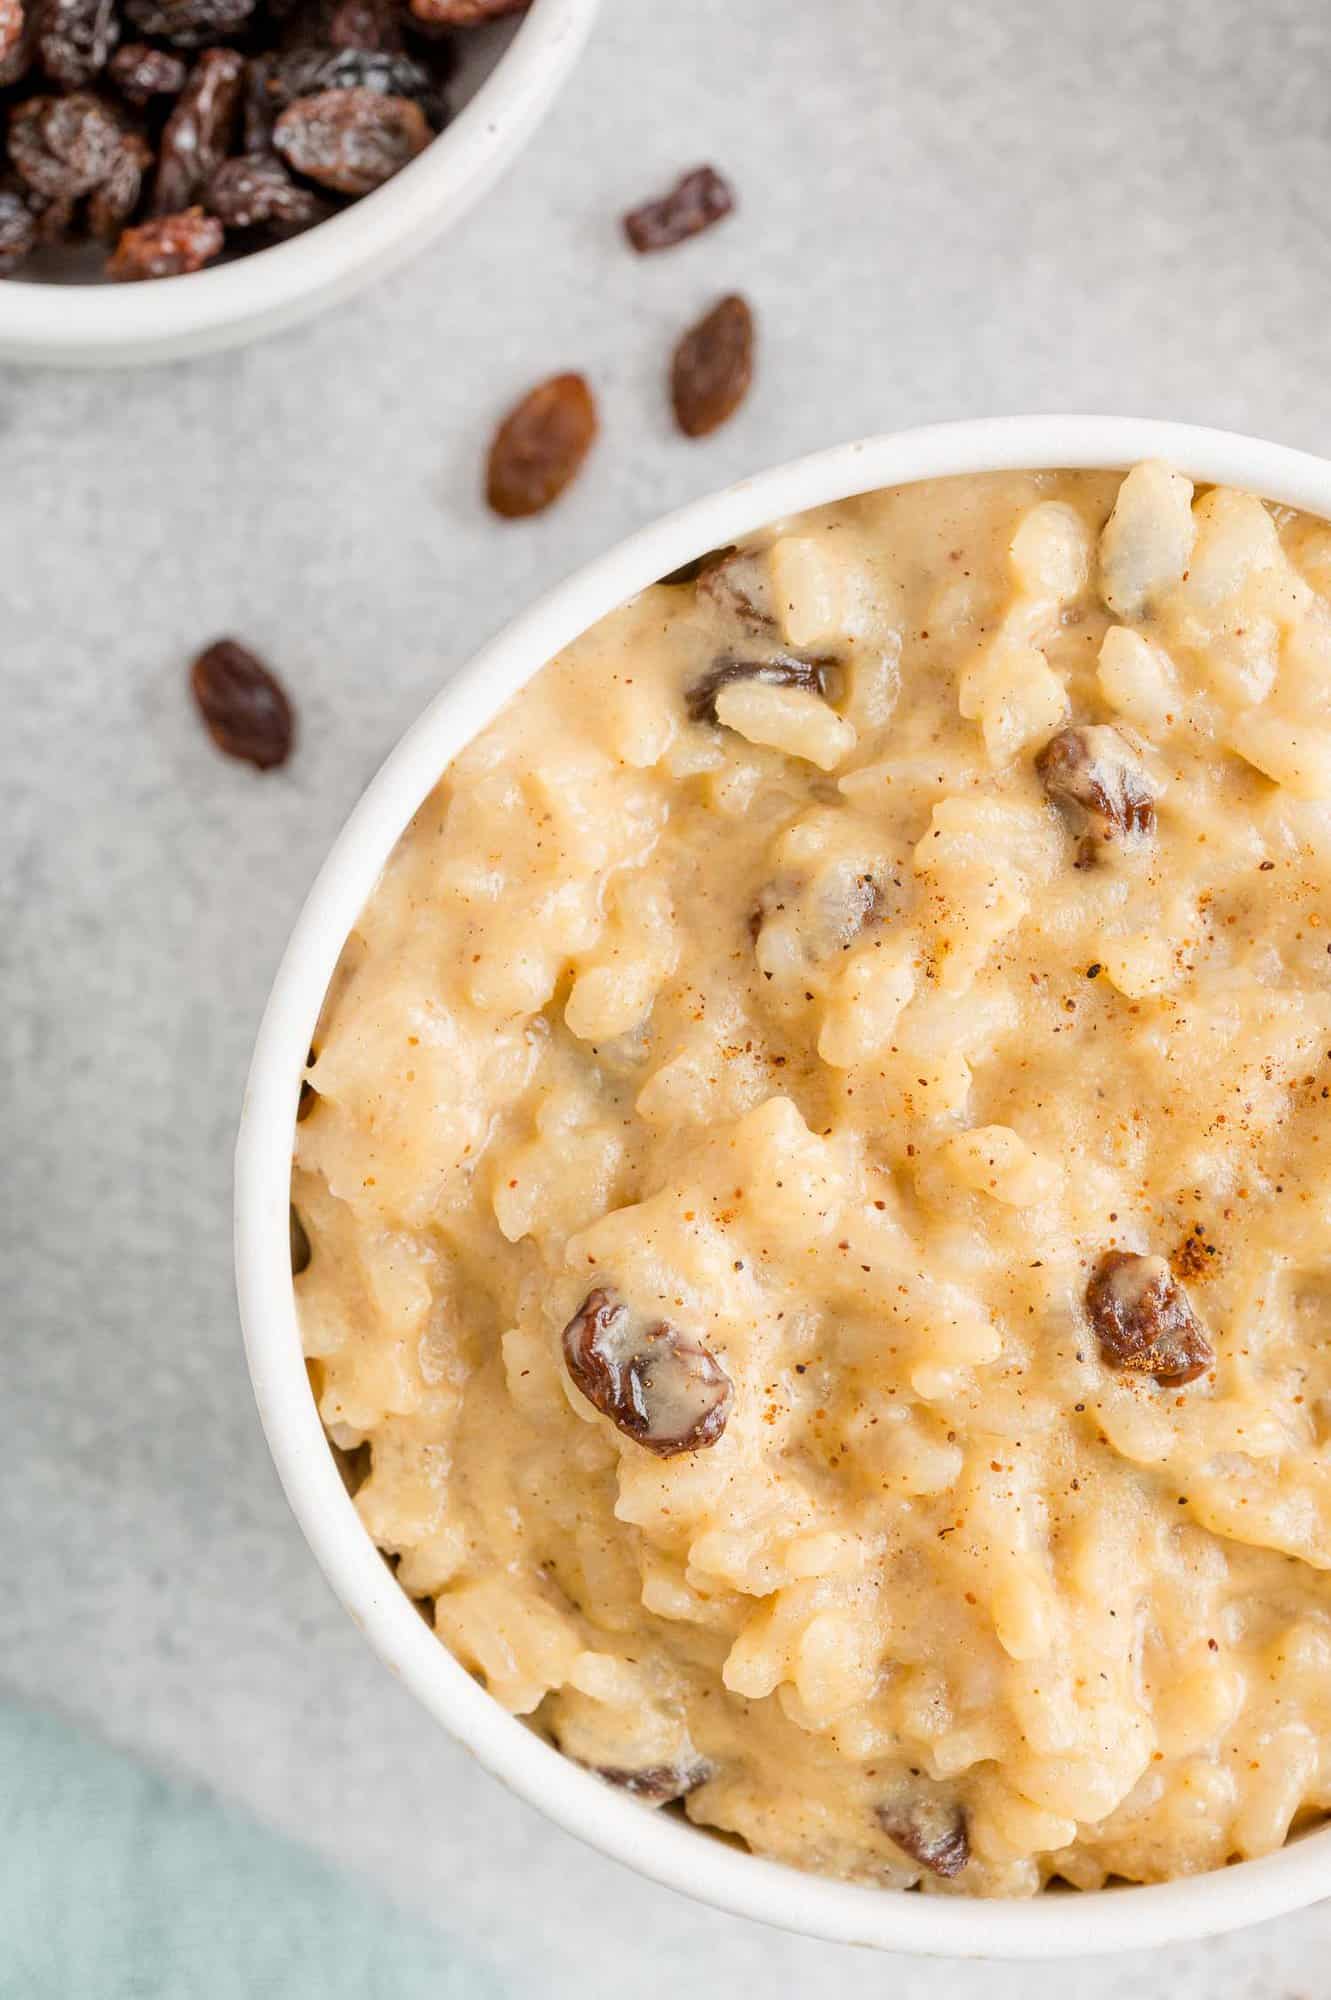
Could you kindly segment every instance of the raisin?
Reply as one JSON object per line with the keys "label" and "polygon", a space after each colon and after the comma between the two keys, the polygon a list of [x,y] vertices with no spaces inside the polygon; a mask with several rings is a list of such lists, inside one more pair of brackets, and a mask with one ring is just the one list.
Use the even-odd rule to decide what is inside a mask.
{"label": "raisin", "polygon": [[726,217],[734,208],[734,194],[728,183],[710,166],[704,165],[683,176],[668,193],[627,213],[623,219],[624,230],[633,249],[641,255],[671,247],[699,233]]}
{"label": "raisin", "polygon": [[411,12],[424,22],[453,27],[469,27],[510,14],[525,11],[531,0],[411,0]]}
{"label": "raisin", "polygon": [[1082,836],[1077,866],[1092,864],[1106,843],[1153,832],[1156,822],[1153,788],[1146,773],[1120,732],[1109,724],[1068,728],[1052,738],[1036,759],[1036,769],[1048,797],[1054,804],[1071,810]]}
{"label": "raisin", "polygon": [[0,190],[0,276],[6,275],[18,267],[35,248],[37,237],[36,222],[24,196],[11,190]]}
{"label": "raisin", "polygon": [[889,900],[885,887],[873,873],[843,858],[826,864],[807,877],[787,876],[764,887],[749,918],[749,928],[755,944],[767,922],[786,918],[793,927],[790,951],[782,954],[784,961],[792,965],[800,961],[814,969],[836,953],[846,951],[867,927],[885,919]]}
{"label": "raisin", "polygon": [[49,79],[67,89],[81,89],[101,73],[119,39],[120,28],[112,0],[40,0],[37,9],[36,47],[38,64]]}
{"label": "raisin", "polygon": [[164,40],[178,47],[193,48],[227,39],[247,28],[257,0],[123,0],[123,11],[131,23],[147,38]]}
{"label": "raisin", "polygon": [[75,233],[77,202],[74,196],[44,196],[33,191],[27,199],[33,217],[38,248],[64,245]]}
{"label": "raisin", "polygon": [[139,134],[127,133],[105,179],[89,198],[87,216],[90,233],[100,241],[111,243],[116,240],[138,207],[145,175],[153,160],[152,148]]}
{"label": "raisin", "polygon": [[726,617],[734,619],[753,634],[774,630],[777,622],[771,607],[771,574],[762,555],[737,549],[728,558],[706,567],[698,581],[698,594]]}
{"label": "raisin", "polygon": [[596,1766],[597,1776],[644,1802],[657,1805],[675,1802],[687,1796],[709,1780],[714,1775],[713,1766],[702,1760],[685,1765],[660,1765],[634,1769]]}
{"label": "raisin", "polygon": [[294,170],[335,191],[351,195],[367,194],[393,176],[428,145],[431,131],[419,106],[409,99],[360,87],[326,90],[314,96],[297,99],[283,111],[274,128],[274,146]]}
{"label": "raisin", "polygon": [[245,67],[243,56],[229,48],[204,49],[193,65],[186,86],[173,107],[162,134],[158,168],[152,196],[153,214],[160,216],[178,214],[196,201],[213,171],[230,152],[238,118]]}
{"label": "raisin", "polygon": [[141,41],[124,45],[116,51],[108,66],[109,80],[128,101],[139,107],[147,105],[153,98],[179,95],[187,80],[188,68],[184,59],[176,53],[156,48]]}
{"label": "raisin", "polygon": [[679,587],[697,583],[710,569],[723,565],[727,559],[736,553],[736,545],[728,545],[723,548],[712,550],[690,560],[657,580],[659,587]]}
{"label": "raisin", "polygon": [[578,474],[597,433],[597,411],[592,391],[581,373],[563,373],[550,378],[531,390],[505,417],[494,436],[488,459],[486,493],[489,506],[504,518],[519,518],[538,513],[553,503]]}
{"label": "raisin", "polygon": [[226,160],[212,172],[205,191],[206,206],[229,229],[243,230],[257,228],[302,229],[315,223],[327,212],[325,204],[312,191],[298,185],[277,156],[246,156]]}
{"label": "raisin", "polygon": [[429,68],[410,54],[355,48],[334,49],[322,47],[300,49],[272,62],[267,75],[267,90],[275,112],[301,99],[313,97],[330,90],[368,90],[385,96],[412,100],[420,106],[435,129],[441,129],[446,120],[446,108]]}
{"label": "raisin", "polygon": [[29,65],[30,53],[31,20],[22,0],[0,0],[0,87],[17,81]]}
{"label": "raisin", "polygon": [[883,1830],[896,1846],[929,1871],[945,1879],[952,1879],[967,1865],[970,1855],[967,1821],[963,1810],[951,1802],[931,1797],[916,1797],[878,1806],[876,1815]]}
{"label": "raisin", "polygon": [[1214,1364],[1214,1353],[1184,1291],[1163,1258],[1115,1250],[1103,1254],[1086,1289],[1086,1310],[1099,1343],[1102,1359],[1113,1368],[1152,1376],[1162,1386],[1182,1386],[1203,1374]]}
{"label": "raisin", "polygon": [[692,722],[717,722],[716,700],[721,688],[738,681],[756,680],[769,685],[800,688],[819,695],[827,693],[827,669],[833,664],[828,659],[806,659],[795,655],[779,654],[769,659],[745,659],[725,654],[716,659],[707,673],[691,684],[686,693],[687,712]]}
{"label": "raisin", "polygon": [[733,294],[726,297],[681,338],[674,353],[671,375],[672,402],[678,426],[685,435],[695,438],[710,434],[734,414],[749,390],[753,371],[754,325],[751,309],[742,297]]}
{"label": "raisin", "polygon": [[61,98],[35,97],[21,104],[11,113],[8,138],[10,158],[22,179],[39,193],[59,199],[78,197],[104,181],[121,147],[123,129],[113,111],[98,98],[84,91]]}
{"label": "raisin", "polygon": [[300,1216],[294,1205],[289,1204],[290,1259],[293,1276],[299,1276],[307,1269],[311,1261],[312,1252],[309,1238]]}
{"label": "raisin", "polygon": [[402,51],[403,39],[400,12],[395,0],[337,0],[328,22],[327,37],[330,46],[339,49],[357,49],[394,53]]}
{"label": "raisin", "polygon": [[124,231],[106,266],[108,278],[122,282],[164,278],[191,273],[201,268],[220,253],[225,241],[221,223],[196,205],[178,214],[158,217]]}
{"label": "raisin", "polygon": [[645,1325],[613,1292],[601,1287],[592,1291],[563,1332],[563,1353],[570,1377],[583,1396],[627,1436],[659,1456],[669,1457],[713,1445],[724,1431],[733,1398],[733,1384],[725,1371],[708,1349],[687,1340],[666,1322]]}
{"label": "raisin", "polygon": [[[191,685],[200,710],[216,745],[226,754],[250,762],[262,771],[282,765],[291,753],[294,737],[294,717],[288,697],[274,675],[252,652],[234,639],[223,637],[198,655],[191,670]],[[219,223],[212,226],[221,234]]]}
{"label": "raisin", "polygon": [[245,153],[257,156],[266,156],[272,152],[272,137],[277,111],[270,88],[270,65],[265,59],[255,58],[247,62],[242,97],[242,143]]}

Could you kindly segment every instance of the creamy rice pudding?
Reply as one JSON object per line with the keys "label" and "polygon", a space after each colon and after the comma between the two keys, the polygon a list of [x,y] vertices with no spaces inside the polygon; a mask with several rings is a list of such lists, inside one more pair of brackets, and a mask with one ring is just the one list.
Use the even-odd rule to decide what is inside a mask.
{"label": "creamy rice pudding", "polygon": [[322,1420],[353,1471],[360,1516],[444,1641],[501,1703],[606,1780],[790,1863],[868,1882],[990,1895],[1174,1876],[1269,1851],[1331,1802],[1331,849],[1331,527],[1150,463],[1121,474],[1004,474],[926,483],[839,503],[709,557],[637,597],[552,662],[452,764],[400,843],[342,956],[308,1067],[292,1175],[300,1316]]}

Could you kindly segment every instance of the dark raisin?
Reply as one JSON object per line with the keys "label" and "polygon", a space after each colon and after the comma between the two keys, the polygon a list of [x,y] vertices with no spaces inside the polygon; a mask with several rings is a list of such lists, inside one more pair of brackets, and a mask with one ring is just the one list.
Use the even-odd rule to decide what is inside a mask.
{"label": "dark raisin", "polygon": [[108,66],[109,79],[128,101],[140,108],[155,98],[179,95],[187,80],[188,67],[181,55],[141,42],[123,45],[116,52]]}
{"label": "dark raisin", "polygon": [[76,232],[77,200],[72,195],[54,196],[41,195],[33,191],[27,199],[33,216],[38,248],[60,246],[69,242]]}
{"label": "dark raisin", "polygon": [[162,134],[158,168],[152,195],[153,214],[161,216],[180,213],[197,200],[212,173],[231,152],[240,106],[245,68],[243,56],[229,48],[204,49],[193,65],[186,86],[171,110]]}
{"label": "dark raisin", "polygon": [[337,0],[328,20],[327,37],[330,46],[339,49],[360,49],[393,53],[401,51],[403,44],[401,13],[395,0]]}
{"label": "dark raisin", "polygon": [[733,1398],[733,1385],[725,1370],[707,1349],[686,1339],[666,1322],[645,1323],[608,1289],[593,1289],[563,1332],[563,1353],[570,1377],[580,1392],[627,1436],[659,1456],[668,1457],[713,1445],[724,1431]]}
{"label": "dark raisin", "polygon": [[114,243],[129,222],[139,204],[145,175],[153,160],[153,152],[146,140],[136,133],[127,133],[105,179],[89,198],[87,215],[89,231],[99,242]]}
{"label": "dark raisin", "polygon": [[1181,1386],[1204,1374],[1214,1364],[1214,1353],[1185,1293],[1163,1258],[1115,1250],[1103,1254],[1086,1289],[1086,1310],[1099,1343],[1102,1359],[1113,1368],[1152,1376],[1162,1387]]}
{"label": "dark raisin", "polygon": [[0,0],[0,87],[16,82],[30,64],[31,17],[22,0]]}
{"label": "dark raisin", "polygon": [[723,548],[709,551],[681,565],[657,580],[661,587],[680,587],[696,583],[709,570],[722,564],[736,552],[735,545],[728,545]]}
{"label": "dark raisin", "polygon": [[62,98],[34,97],[17,106],[11,114],[8,139],[10,157],[21,178],[39,193],[59,199],[84,195],[105,179],[120,149],[124,130],[110,107],[88,92],[78,92]]}
{"label": "dark raisin", "polygon": [[688,688],[686,696],[687,713],[693,722],[717,722],[716,700],[721,688],[738,681],[756,680],[769,685],[800,688],[819,695],[826,694],[827,672],[832,663],[826,659],[807,659],[792,655],[779,654],[769,659],[745,659],[730,655],[720,656],[708,671]]}
{"label": "dark raisin", "polygon": [[20,265],[35,247],[37,236],[35,219],[27,202],[21,194],[11,190],[0,190],[0,276],[7,275]]}
{"label": "dark raisin", "polygon": [[274,675],[253,653],[234,639],[224,638],[213,643],[194,660],[190,685],[215,744],[226,754],[250,762],[262,771],[282,765],[291,753],[294,737],[294,717],[288,697]]}
{"label": "dark raisin", "polygon": [[1049,799],[1057,805],[1070,809],[1083,836],[1078,865],[1091,863],[1106,843],[1153,832],[1156,822],[1153,790],[1147,774],[1118,730],[1108,724],[1065,729],[1053,738],[1036,758],[1036,769]]}
{"label": "dark raisin", "polygon": [[298,186],[277,156],[246,156],[225,160],[211,175],[205,191],[206,206],[229,229],[273,228],[292,231],[310,226],[327,213],[327,207],[312,190]]}
{"label": "dark raisin", "polygon": [[705,1761],[699,1760],[685,1765],[660,1765],[634,1769],[596,1766],[597,1775],[618,1788],[647,1803],[658,1805],[676,1802],[696,1790],[713,1775],[713,1768]]}
{"label": "dark raisin", "polygon": [[331,90],[364,89],[386,96],[420,100],[429,109],[435,105],[435,85],[432,75],[422,62],[407,54],[354,47],[338,49],[320,47],[297,50],[275,61],[270,67],[268,85],[270,96],[278,107]]}
{"label": "dark raisin", "polygon": [[123,0],[123,12],[143,36],[167,41],[178,47],[193,48],[228,39],[247,28],[257,0]]}
{"label": "dark raisin", "polygon": [[667,194],[625,214],[623,225],[630,244],[640,255],[671,247],[703,231],[729,214],[734,206],[734,194],[728,183],[710,166],[704,165],[683,176]]}
{"label": "dark raisin", "polygon": [[272,152],[272,138],[277,112],[270,86],[270,64],[266,58],[253,58],[247,63],[242,94],[242,146],[247,155],[266,156]]}
{"label": "dark raisin", "polygon": [[122,282],[165,278],[196,272],[220,253],[225,242],[222,224],[196,205],[178,214],[155,218],[123,232],[105,267],[109,278]]}
{"label": "dark raisin", "polygon": [[728,295],[682,337],[674,353],[671,375],[672,400],[678,427],[690,438],[710,434],[733,415],[749,390],[753,371],[754,323],[750,307],[740,295]]}
{"label": "dark raisin", "polygon": [[723,615],[736,621],[752,634],[775,630],[777,621],[772,610],[770,572],[763,556],[750,551],[736,550],[726,559],[706,567],[698,581],[698,595]]}
{"label": "dark raisin", "polygon": [[550,378],[530,391],[503,419],[492,442],[488,460],[486,492],[489,507],[505,518],[525,517],[544,510],[560,496],[579,471],[597,434],[597,411],[592,391],[581,373],[564,373]]}
{"label": "dark raisin", "polygon": [[294,1204],[289,1204],[290,1259],[293,1276],[300,1276],[308,1267],[311,1260],[311,1247],[308,1235],[300,1216]]}
{"label": "dark raisin", "polygon": [[119,39],[120,29],[112,0],[37,0],[36,57],[46,77],[67,89],[82,89],[101,73]]}
{"label": "dark raisin", "polygon": [[939,1877],[951,1879],[963,1870],[970,1857],[967,1821],[961,1808],[946,1800],[917,1796],[878,1806],[876,1815],[885,1833],[904,1852],[923,1867]]}
{"label": "dark raisin", "polygon": [[364,195],[388,180],[425,148],[432,136],[424,115],[416,102],[364,88],[330,89],[295,101],[283,111],[274,128],[273,143],[294,170],[333,190],[350,195]]}
{"label": "dark raisin", "polygon": [[452,27],[471,27],[501,16],[525,11],[531,0],[411,0],[411,10],[421,21]]}

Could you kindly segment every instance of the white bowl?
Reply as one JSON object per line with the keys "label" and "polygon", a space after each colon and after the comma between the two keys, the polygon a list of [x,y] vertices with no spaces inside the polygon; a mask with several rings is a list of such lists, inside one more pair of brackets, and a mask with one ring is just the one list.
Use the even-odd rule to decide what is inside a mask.
{"label": "white bowl", "polygon": [[592,26],[601,0],[534,0],[501,57],[470,100],[419,157],[384,186],[297,237],[188,276],[138,283],[0,281],[0,360],[78,367],[154,363],[233,345],[281,328],[349,295],[414,252],[468,211],[525,143],[553,103]]}
{"label": "white bowl", "polygon": [[293,932],[260,1029],[237,1143],[236,1270],[250,1370],[268,1440],[291,1505],[327,1577],[375,1649],[432,1713],[496,1775],[566,1829],[652,1878],[721,1908],[816,1937],[889,1949],[993,1958],[1046,1957],[1148,1947],[1209,1935],[1303,1907],[1331,1892],[1331,1828],[1310,1832],[1269,1857],[1169,1884],[991,1901],[875,1890],[824,1879],[737,1850],[677,1817],[647,1809],[568,1761],[505,1711],[460,1667],[417,1614],[363,1528],[327,1446],[306,1376],[291,1281],[288,1222],[291,1157],[300,1075],[328,982],[347,936],[399,836],[450,760],[550,658],[627,597],[702,551],[734,541],[778,518],[870,489],[946,475],[1023,468],[1123,468],[1144,457],[1165,458],[1199,480],[1235,485],[1331,517],[1331,462],[1266,443],[1203,428],[1107,417],[1049,416],[959,423],[869,439],[805,458],[705,498],[631,537],[539,602],[456,675],[394,750],[353,813],[321,872]]}

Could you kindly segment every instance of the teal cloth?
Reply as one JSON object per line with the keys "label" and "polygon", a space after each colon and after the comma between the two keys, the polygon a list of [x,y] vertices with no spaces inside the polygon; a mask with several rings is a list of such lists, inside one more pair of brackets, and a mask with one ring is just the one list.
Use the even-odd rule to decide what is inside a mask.
{"label": "teal cloth", "polygon": [[492,2000],[499,1990],[492,1976],[464,1959],[442,1934],[395,1911],[297,1847],[188,1788],[176,1785],[44,1715],[0,1704],[0,1995],[5,2000],[425,2000]]}

